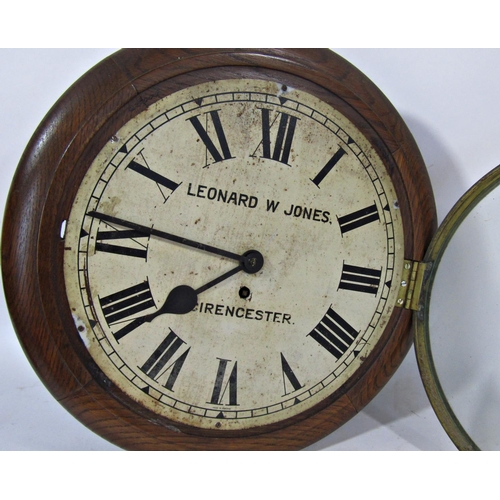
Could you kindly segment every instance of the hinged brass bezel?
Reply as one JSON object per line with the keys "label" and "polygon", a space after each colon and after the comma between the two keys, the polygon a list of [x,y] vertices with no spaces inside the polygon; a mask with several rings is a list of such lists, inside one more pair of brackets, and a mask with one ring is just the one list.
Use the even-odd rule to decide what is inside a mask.
{"label": "hinged brass bezel", "polygon": [[421,294],[423,280],[426,267],[426,263],[407,260],[405,260],[404,263],[402,276],[396,303],[398,307],[417,311],[419,307],[419,302]]}
{"label": "hinged brass bezel", "polygon": [[415,349],[418,364],[422,380],[429,399],[436,414],[443,427],[459,450],[479,450],[478,446],[464,428],[456,416],[445,394],[440,382],[434,362],[431,347],[431,340],[429,328],[429,319],[430,303],[434,281],[440,262],[448,244],[460,225],[478,203],[492,191],[500,186],[500,166],[498,166],[480,180],[462,196],[441,224],[426,253],[425,258],[428,269],[419,297],[420,304],[419,313],[414,315]]}

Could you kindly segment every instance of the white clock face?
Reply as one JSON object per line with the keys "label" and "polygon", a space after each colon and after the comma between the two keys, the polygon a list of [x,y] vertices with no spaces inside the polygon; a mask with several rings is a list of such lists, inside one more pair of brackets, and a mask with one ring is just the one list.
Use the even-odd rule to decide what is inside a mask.
{"label": "white clock face", "polygon": [[[149,409],[176,422],[207,429],[246,429],[285,420],[319,403],[345,384],[375,347],[393,310],[403,265],[403,230],[395,190],[380,158],[360,132],[343,115],[311,94],[272,82],[256,80],[223,80],[190,87],[161,99],[122,128],[99,153],[82,182],[65,229],[65,281],[69,303],[82,340],[103,373],[127,395]],[[257,257],[242,265],[240,257],[250,250]]]}

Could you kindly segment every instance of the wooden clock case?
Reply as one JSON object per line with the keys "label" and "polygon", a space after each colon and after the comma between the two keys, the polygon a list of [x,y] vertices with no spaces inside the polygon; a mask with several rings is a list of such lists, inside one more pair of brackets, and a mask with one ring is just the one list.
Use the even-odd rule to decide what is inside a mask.
{"label": "wooden clock case", "polygon": [[55,105],[37,129],[21,160],[10,191],[3,228],[2,257],[4,286],[11,317],[24,350],[36,372],[56,399],[75,417],[99,435],[125,449],[253,449],[300,449],[330,433],[356,414],[376,395],[401,363],[412,342],[411,325],[412,311],[397,307],[380,342],[352,379],[328,399],[305,413],[286,421],[253,430],[221,434],[177,426],[141,407],[125,395],[108,380],[89,356],[76,331],[65,296],[62,266],[64,241],[60,236],[61,222],[67,219],[79,183],[92,160],[105,143],[125,122],[163,96],[186,85],[222,77],[268,77],[298,84],[328,100],[356,124],[371,142],[386,165],[398,193],[405,234],[405,259],[420,262],[436,228],[436,213],[429,178],[418,148],[400,115],[373,83],[349,63],[329,50],[313,49],[199,49],[137,50],[127,49],[113,54],[92,69],[72,86]]}

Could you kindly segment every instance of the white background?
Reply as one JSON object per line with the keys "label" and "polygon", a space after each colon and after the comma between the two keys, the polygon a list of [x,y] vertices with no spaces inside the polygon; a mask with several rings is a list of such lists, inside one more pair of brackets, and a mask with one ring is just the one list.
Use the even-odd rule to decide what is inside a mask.
{"label": "white background", "polygon": [[[475,182],[500,162],[500,50],[336,49],[339,53],[369,76],[397,108],[414,135],[427,164],[435,194],[440,222],[464,192]],[[19,159],[31,135],[45,114],[62,93],[83,73],[114,50],[92,49],[18,50],[4,49],[0,51],[0,177],[0,206],[3,211],[10,183]],[[49,394],[32,370],[18,343],[2,295],[0,307],[0,450],[112,450],[116,448],[88,430],[63,409]],[[413,349],[385,388],[361,413],[337,431],[308,449],[316,450],[453,450],[454,446],[440,426],[429,404],[419,377]]]}

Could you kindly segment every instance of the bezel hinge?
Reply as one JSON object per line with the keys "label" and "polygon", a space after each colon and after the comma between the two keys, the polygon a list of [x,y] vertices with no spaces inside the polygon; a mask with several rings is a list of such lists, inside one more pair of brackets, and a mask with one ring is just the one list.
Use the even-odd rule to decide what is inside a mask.
{"label": "bezel hinge", "polygon": [[419,307],[419,303],[426,266],[427,264],[423,262],[405,260],[404,262],[402,275],[396,305],[403,308],[415,311],[417,311]]}

